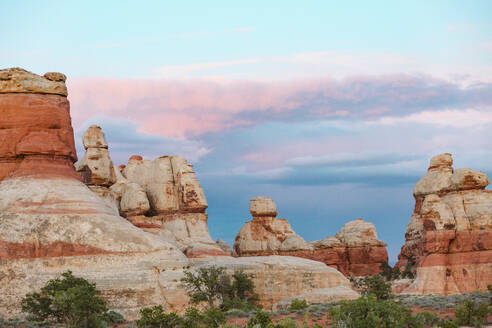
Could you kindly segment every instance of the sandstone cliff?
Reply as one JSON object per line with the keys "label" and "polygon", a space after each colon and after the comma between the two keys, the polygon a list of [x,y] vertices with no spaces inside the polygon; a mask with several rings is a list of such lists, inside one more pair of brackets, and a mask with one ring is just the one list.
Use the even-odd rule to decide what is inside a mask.
{"label": "sandstone cliff", "polygon": [[[9,318],[20,315],[20,301],[25,294],[37,290],[49,280],[68,270],[97,284],[111,308],[131,319],[137,317],[139,308],[162,304],[167,311],[183,311],[188,304],[188,298],[180,283],[185,268],[201,265],[223,265],[230,271],[243,267],[255,273],[256,288],[262,304],[270,308],[279,300],[312,290],[329,289],[329,298],[352,298],[357,295],[350,290],[348,280],[335,270],[310,260],[284,257],[251,258],[246,261],[226,256],[217,257],[193,256],[203,254],[203,248],[223,251],[211,239],[208,233],[205,210],[207,206],[203,192],[189,164],[180,157],[162,157],[152,161],[145,161],[138,157],[131,158],[126,168],[113,169],[103,134],[99,127],[92,127],[84,136],[84,143],[87,153],[77,165],[80,175],[73,169],[76,158],[64,74],[47,72],[44,77],[19,69],[0,70],[0,262],[0,317]],[[125,215],[126,219],[118,215],[118,211]]]}
{"label": "sandstone cliff", "polygon": [[402,293],[430,293],[437,294],[468,293],[478,290],[485,290],[492,281],[492,204],[492,191],[484,190],[490,181],[485,173],[466,168],[453,170],[453,160],[451,154],[445,153],[432,158],[427,173],[414,187],[415,207],[412,217],[407,227],[405,237],[406,241],[399,256],[398,266],[403,267],[410,265],[416,274],[416,278],[408,287],[403,289]]}
{"label": "sandstone cliff", "polygon": [[379,268],[382,261],[388,261],[388,257],[385,244],[378,239],[374,224],[358,219],[347,223],[334,237],[330,237],[314,242],[308,243],[293,231],[287,220],[276,218],[277,213],[276,204],[268,197],[256,197],[250,201],[250,211],[253,217],[252,221],[245,223],[236,237],[234,243],[234,251],[238,256],[281,255],[297,256],[323,262],[328,265],[337,269],[346,275],[365,276],[380,272]]}

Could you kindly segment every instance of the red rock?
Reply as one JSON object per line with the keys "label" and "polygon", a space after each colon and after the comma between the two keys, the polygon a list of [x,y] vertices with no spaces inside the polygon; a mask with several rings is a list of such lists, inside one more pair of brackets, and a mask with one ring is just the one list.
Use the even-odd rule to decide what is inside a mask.
{"label": "red rock", "polygon": [[487,285],[492,283],[492,196],[490,191],[484,189],[490,181],[485,173],[468,169],[453,170],[451,154],[443,154],[433,158],[427,174],[417,184],[414,191],[416,203],[412,218],[407,227],[405,245],[402,247],[397,265],[402,268],[414,262],[415,279],[412,283],[397,289],[403,293],[430,293],[444,295],[456,293],[468,293],[478,290],[487,290]]}
{"label": "red rock", "polygon": [[[143,160],[142,156],[138,155],[132,155],[129,159],[129,161],[134,160],[139,160],[139,161]],[[123,166],[126,167],[126,166],[127,165]]]}
{"label": "red rock", "polygon": [[73,173],[73,162],[77,160],[69,111],[69,104],[66,97],[58,95],[46,95],[21,93],[9,94],[0,94],[0,181],[9,176],[41,176],[45,177],[51,174],[58,176],[76,177]]}

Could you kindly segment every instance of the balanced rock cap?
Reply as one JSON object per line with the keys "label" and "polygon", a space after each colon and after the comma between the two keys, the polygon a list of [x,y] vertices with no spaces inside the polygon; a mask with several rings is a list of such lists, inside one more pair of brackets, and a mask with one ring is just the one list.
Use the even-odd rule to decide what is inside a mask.
{"label": "balanced rock cap", "polygon": [[92,125],[84,132],[83,137],[83,144],[85,149],[92,148],[102,148],[107,149],[108,147],[107,141],[106,141],[104,133],[99,126],[95,125]]}
{"label": "balanced rock cap", "polygon": [[449,153],[445,153],[438,155],[431,158],[429,170],[437,168],[443,168],[452,167],[453,163],[452,155]]}
{"label": "balanced rock cap", "polygon": [[67,96],[68,94],[65,83],[66,77],[63,73],[49,72],[42,76],[38,75],[21,68],[0,69],[0,93],[26,93],[53,94]]}
{"label": "balanced rock cap", "polygon": [[267,197],[263,197],[259,196],[254,198],[250,200],[250,213],[251,213],[253,217],[263,216],[276,217],[277,215],[277,209],[275,204],[273,200]]}

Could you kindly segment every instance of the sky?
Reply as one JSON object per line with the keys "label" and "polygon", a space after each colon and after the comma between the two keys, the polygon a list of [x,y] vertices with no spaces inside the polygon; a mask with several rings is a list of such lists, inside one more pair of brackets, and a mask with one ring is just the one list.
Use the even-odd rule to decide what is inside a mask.
{"label": "sky", "polygon": [[24,1],[0,1],[0,63],[2,67],[21,67],[39,74],[54,71],[66,73],[72,119],[80,158],[84,154],[80,141],[83,130],[92,124],[101,125],[109,142],[112,159],[117,165],[126,163],[131,154],[139,154],[148,159],[171,154],[182,155],[193,164],[208,199],[209,226],[212,237],[231,243],[243,224],[251,219],[248,208],[249,199],[259,195],[271,197],[276,203],[281,217],[288,219],[294,230],[309,242],[334,235],[346,222],[360,217],[375,224],[380,238],[389,245],[390,262],[394,262],[404,241],[404,234],[414,206],[413,186],[426,171],[430,157],[445,152],[453,153],[455,168],[468,167],[492,174],[492,1],[250,1],[244,2],[212,1]]}

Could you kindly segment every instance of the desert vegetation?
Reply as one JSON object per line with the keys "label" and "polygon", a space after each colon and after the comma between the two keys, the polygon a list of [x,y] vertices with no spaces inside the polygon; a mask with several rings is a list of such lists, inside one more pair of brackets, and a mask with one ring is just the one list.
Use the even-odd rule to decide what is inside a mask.
{"label": "desert vegetation", "polygon": [[423,295],[414,296],[404,295],[393,295],[384,273],[358,280],[356,286],[361,290],[361,296],[355,300],[326,303],[310,304],[304,299],[294,299],[288,308],[275,312],[262,310],[259,305],[252,277],[239,270],[231,274],[221,267],[211,266],[192,271],[186,271],[182,282],[194,306],[187,308],[184,313],[166,312],[162,305],[141,309],[139,319],[135,321],[126,321],[120,313],[109,311],[106,303],[94,284],[67,271],[58,278],[48,281],[40,291],[27,294],[22,301],[22,309],[27,315],[24,321],[14,320],[6,321],[0,320],[0,327],[52,327],[95,328],[104,327],[149,328],[219,328],[318,328],[329,327],[352,328],[381,327],[390,328],[394,327],[411,328],[439,327],[443,328],[462,327],[483,327],[488,324],[489,317],[492,313],[492,286],[489,291],[447,296]]}

